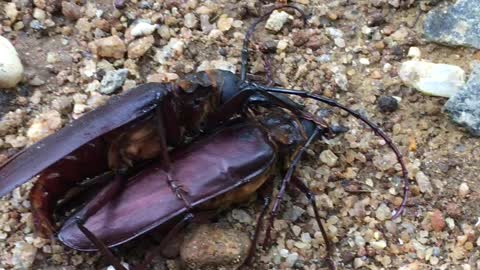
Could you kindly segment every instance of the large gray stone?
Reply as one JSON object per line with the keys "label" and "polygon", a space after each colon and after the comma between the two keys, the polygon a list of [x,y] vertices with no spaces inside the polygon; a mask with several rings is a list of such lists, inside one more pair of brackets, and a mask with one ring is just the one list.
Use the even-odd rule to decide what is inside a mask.
{"label": "large gray stone", "polygon": [[424,35],[427,40],[452,46],[468,46],[480,49],[480,1],[476,0],[458,0],[455,4],[446,8],[433,10],[429,12],[424,24]]}
{"label": "large gray stone", "polygon": [[480,64],[475,64],[475,65],[468,81],[459,91],[448,100],[444,107],[444,110],[454,122],[466,128],[475,136],[480,136]]}

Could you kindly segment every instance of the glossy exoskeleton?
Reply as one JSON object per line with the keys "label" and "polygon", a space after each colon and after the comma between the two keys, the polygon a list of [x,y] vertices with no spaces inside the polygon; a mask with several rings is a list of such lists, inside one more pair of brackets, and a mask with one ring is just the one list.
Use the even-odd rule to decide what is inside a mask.
{"label": "glossy exoskeleton", "polygon": [[[81,215],[90,208],[88,204],[66,221],[58,234],[59,239],[66,245],[77,250],[87,251],[100,250],[105,253],[108,247],[113,247],[134,239],[165,224],[169,224],[174,220],[180,220],[159,246],[163,247],[177,231],[181,227],[195,219],[196,215],[201,212],[225,208],[232,204],[244,201],[255,192],[270,179],[279,163],[288,165],[286,178],[307,195],[316,212],[316,218],[324,236],[329,252],[331,247],[320,220],[313,195],[300,180],[292,176],[293,171],[305,149],[314,139],[329,131],[318,129],[313,122],[297,118],[284,112],[277,111],[259,117],[255,120],[242,121],[222,128],[213,134],[204,137],[181,149],[176,149],[171,152],[172,163],[169,172],[165,171],[160,160],[150,165],[138,174],[129,179],[125,189],[117,196],[104,205],[82,225],[78,225],[76,215]],[[178,184],[188,191],[189,206],[183,203],[171,190],[167,182],[169,176],[174,178]],[[258,236],[256,234],[248,260],[253,256]],[[117,268],[123,269],[110,255],[106,254]],[[263,215],[261,215],[256,225],[262,224]],[[172,251],[164,251],[167,255]]]}

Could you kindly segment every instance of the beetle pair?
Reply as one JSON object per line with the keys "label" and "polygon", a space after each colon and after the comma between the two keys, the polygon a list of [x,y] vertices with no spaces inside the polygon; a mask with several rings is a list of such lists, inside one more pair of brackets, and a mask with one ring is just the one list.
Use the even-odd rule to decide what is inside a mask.
{"label": "beetle pair", "polygon": [[[288,161],[290,165],[282,182],[278,195],[275,199],[267,228],[267,239],[285,190],[290,181],[308,196],[315,210],[315,216],[329,249],[328,239],[323,229],[311,191],[292,175],[304,150],[314,138],[329,130],[328,126],[302,110],[300,106],[283,95],[290,94],[313,99],[345,110],[371,127],[394,151],[402,167],[405,181],[405,197],[395,217],[403,211],[408,193],[407,173],[399,151],[387,136],[371,122],[359,114],[332,100],[303,91],[264,86],[246,80],[249,40],[259,22],[268,17],[275,8],[257,20],[247,32],[242,53],[242,65],[240,78],[229,72],[216,70],[192,74],[173,84],[146,84],[135,88],[123,95],[114,97],[105,105],[85,115],[61,130],[10,158],[0,169],[0,197],[39,173],[39,178],[32,191],[31,196],[36,228],[45,235],[55,231],[53,216],[58,201],[64,198],[71,188],[86,178],[108,179],[108,185],[65,223],[59,233],[60,240],[71,247],[82,250],[101,250],[118,269],[123,269],[106,247],[118,245],[150,230],[176,217],[184,220],[174,227],[173,232],[190,219],[197,208],[215,208],[218,202],[237,202],[256,190],[264,183],[280,153],[290,153]],[[277,112],[262,117],[251,110],[255,104],[265,107],[277,106],[291,112],[288,117]],[[194,143],[189,147],[169,153],[168,146],[178,147],[184,143],[186,137],[194,137]],[[218,131],[202,139],[195,137],[201,133],[210,133],[214,130]],[[228,124],[238,114],[242,115],[238,124]],[[203,177],[195,178],[201,172],[207,173]],[[134,218],[134,212],[142,217]],[[255,238],[255,244],[259,231],[258,227]]]}

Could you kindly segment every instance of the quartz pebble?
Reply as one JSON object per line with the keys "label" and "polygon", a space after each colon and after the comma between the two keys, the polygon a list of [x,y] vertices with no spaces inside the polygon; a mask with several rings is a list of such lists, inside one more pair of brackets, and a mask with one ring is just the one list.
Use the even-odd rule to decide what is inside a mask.
{"label": "quartz pebble", "polygon": [[458,92],[465,82],[465,73],[460,67],[446,64],[437,64],[423,61],[411,60],[403,63],[400,68],[399,75],[403,82],[407,85],[412,87],[425,94],[445,97],[449,97]]}
{"label": "quartz pebble", "polygon": [[218,19],[217,24],[218,29],[222,32],[224,32],[229,31],[232,26],[232,22],[233,24],[234,19],[229,17],[225,15],[223,15]]}
{"label": "quartz pebble", "polygon": [[332,151],[327,149],[321,152],[320,157],[321,161],[325,163],[326,164],[331,167],[335,165],[338,159],[338,158]]}
{"label": "quartz pebble", "polygon": [[433,191],[432,185],[429,179],[423,172],[419,171],[415,176],[415,178],[419,187],[421,193],[429,193],[430,195]]}
{"label": "quartz pebble", "polygon": [[150,35],[156,30],[157,26],[155,25],[153,25],[147,22],[140,21],[131,28],[130,34],[134,37],[146,36]]}
{"label": "quartz pebble", "polygon": [[460,183],[459,190],[459,196],[461,197],[465,197],[469,192],[469,187],[466,183],[462,183],[461,185]]}
{"label": "quartz pebble", "polygon": [[27,131],[27,136],[32,144],[46,137],[61,128],[62,122],[61,116],[59,112],[55,110],[51,110],[44,113],[39,114],[38,116],[34,118],[33,122],[30,126]]}
{"label": "quartz pebble", "polygon": [[117,90],[122,87],[122,86],[125,81],[128,74],[128,69],[119,69],[121,70],[107,71],[101,82],[101,87],[99,91],[103,94],[111,94],[115,92]]}
{"label": "quartz pebble", "polygon": [[188,28],[192,29],[196,28],[198,24],[198,20],[196,16],[192,13],[187,13],[184,17],[184,25]]}
{"label": "quartz pebble", "polygon": [[284,11],[274,11],[270,16],[267,21],[265,27],[267,29],[276,32],[280,31],[283,26],[292,16],[286,12]]}
{"label": "quartz pebble", "polygon": [[21,80],[23,76],[23,66],[18,56],[17,52],[9,40],[1,36],[0,37],[0,88],[11,88],[16,86]]}

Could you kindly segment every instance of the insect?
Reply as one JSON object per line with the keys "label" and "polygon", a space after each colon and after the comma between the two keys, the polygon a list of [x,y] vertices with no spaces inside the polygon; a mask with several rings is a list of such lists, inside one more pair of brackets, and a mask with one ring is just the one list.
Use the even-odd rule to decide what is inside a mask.
{"label": "insect", "polygon": [[[129,180],[127,186],[121,194],[104,205],[82,225],[77,223],[76,215],[81,215],[93,205],[88,204],[76,214],[67,220],[58,233],[59,240],[69,247],[84,251],[100,250],[118,270],[124,269],[107,249],[134,239],[174,220],[180,220],[167,235],[159,246],[160,253],[180,228],[193,220],[204,211],[227,207],[233,203],[242,202],[263,185],[268,185],[279,162],[289,165],[284,179],[292,179],[292,184],[307,195],[315,211],[316,220],[326,241],[327,249],[331,251],[331,246],[321,223],[312,192],[298,179],[292,174],[304,151],[312,141],[329,132],[329,129],[318,128],[312,121],[303,120],[279,110],[260,115],[255,120],[247,119],[221,128],[212,134],[195,141],[190,145],[182,149],[176,149],[171,153],[172,163],[170,175],[188,191],[189,206],[181,202],[169,188],[166,180],[169,174],[165,171],[160,159]],[[254,256],[261,225],[258,225],[247,262]],[[267,202],[257,224],[261,224],[268,205]]]}
{"label": "insect", "polygon": [[[0,167],[0,197],[40,173],[40,177],[31,194],[35,223],[39,231],[50,233],[55,230],[52,220],[52,214],[57,202],[77,183],[86,178],[96,178],[102,175],[112,176],[107,189],[93,199],[82,215],[76,215],[76,221],[80,228],[106,204],[130,189],[126,183],[129,175],[143,168],[141,165],[144,161],[158,158],[167,174],[165,181],[173,195],[183,201],[185,207],[190,208],[190,197],[169,173],[173,165],[168,152],[168,146],[175,147],[184,143],[187,136],[192,136],[221,127],[236,114],[244,114],[245,109],[253,103],[267,101],[275,106],[284,108],[318,124],[323,123],[302,110],[300,106],[288,99],[286,95],[295,95],[316,100],[326,104],[346,111],[372,128],[377,135],[381,136],[395,153],[401,166],[404,180],[404,198],[394,217],[399,216],[404,210],[409,190],[407,172],[400,152],[389,138],[373,123],[359,114],[333,100],[301,90],[286,89],[262,85],[247,80],[248,46],[256,26],[274,10],[291,6],[276,7],[258,19],[248,30],[245,36],[241,57],[242,62],[240,78],[229,72],[217,70],[202,72],[190,75],[173,84],[145,84],[131,90],[123,95],[114,97],[105,105],[85,115],[56,133],[15,155]],[[275,199],[267,228],[269,232],[286,188],[291,178],[286,177],[282,183],[279,194]],[[70,172],[78,172],[86,166],[90,168],[81,173],[72,173],[71,181],[66,182]],[[95,161],[90,157],[95,153]]]}

